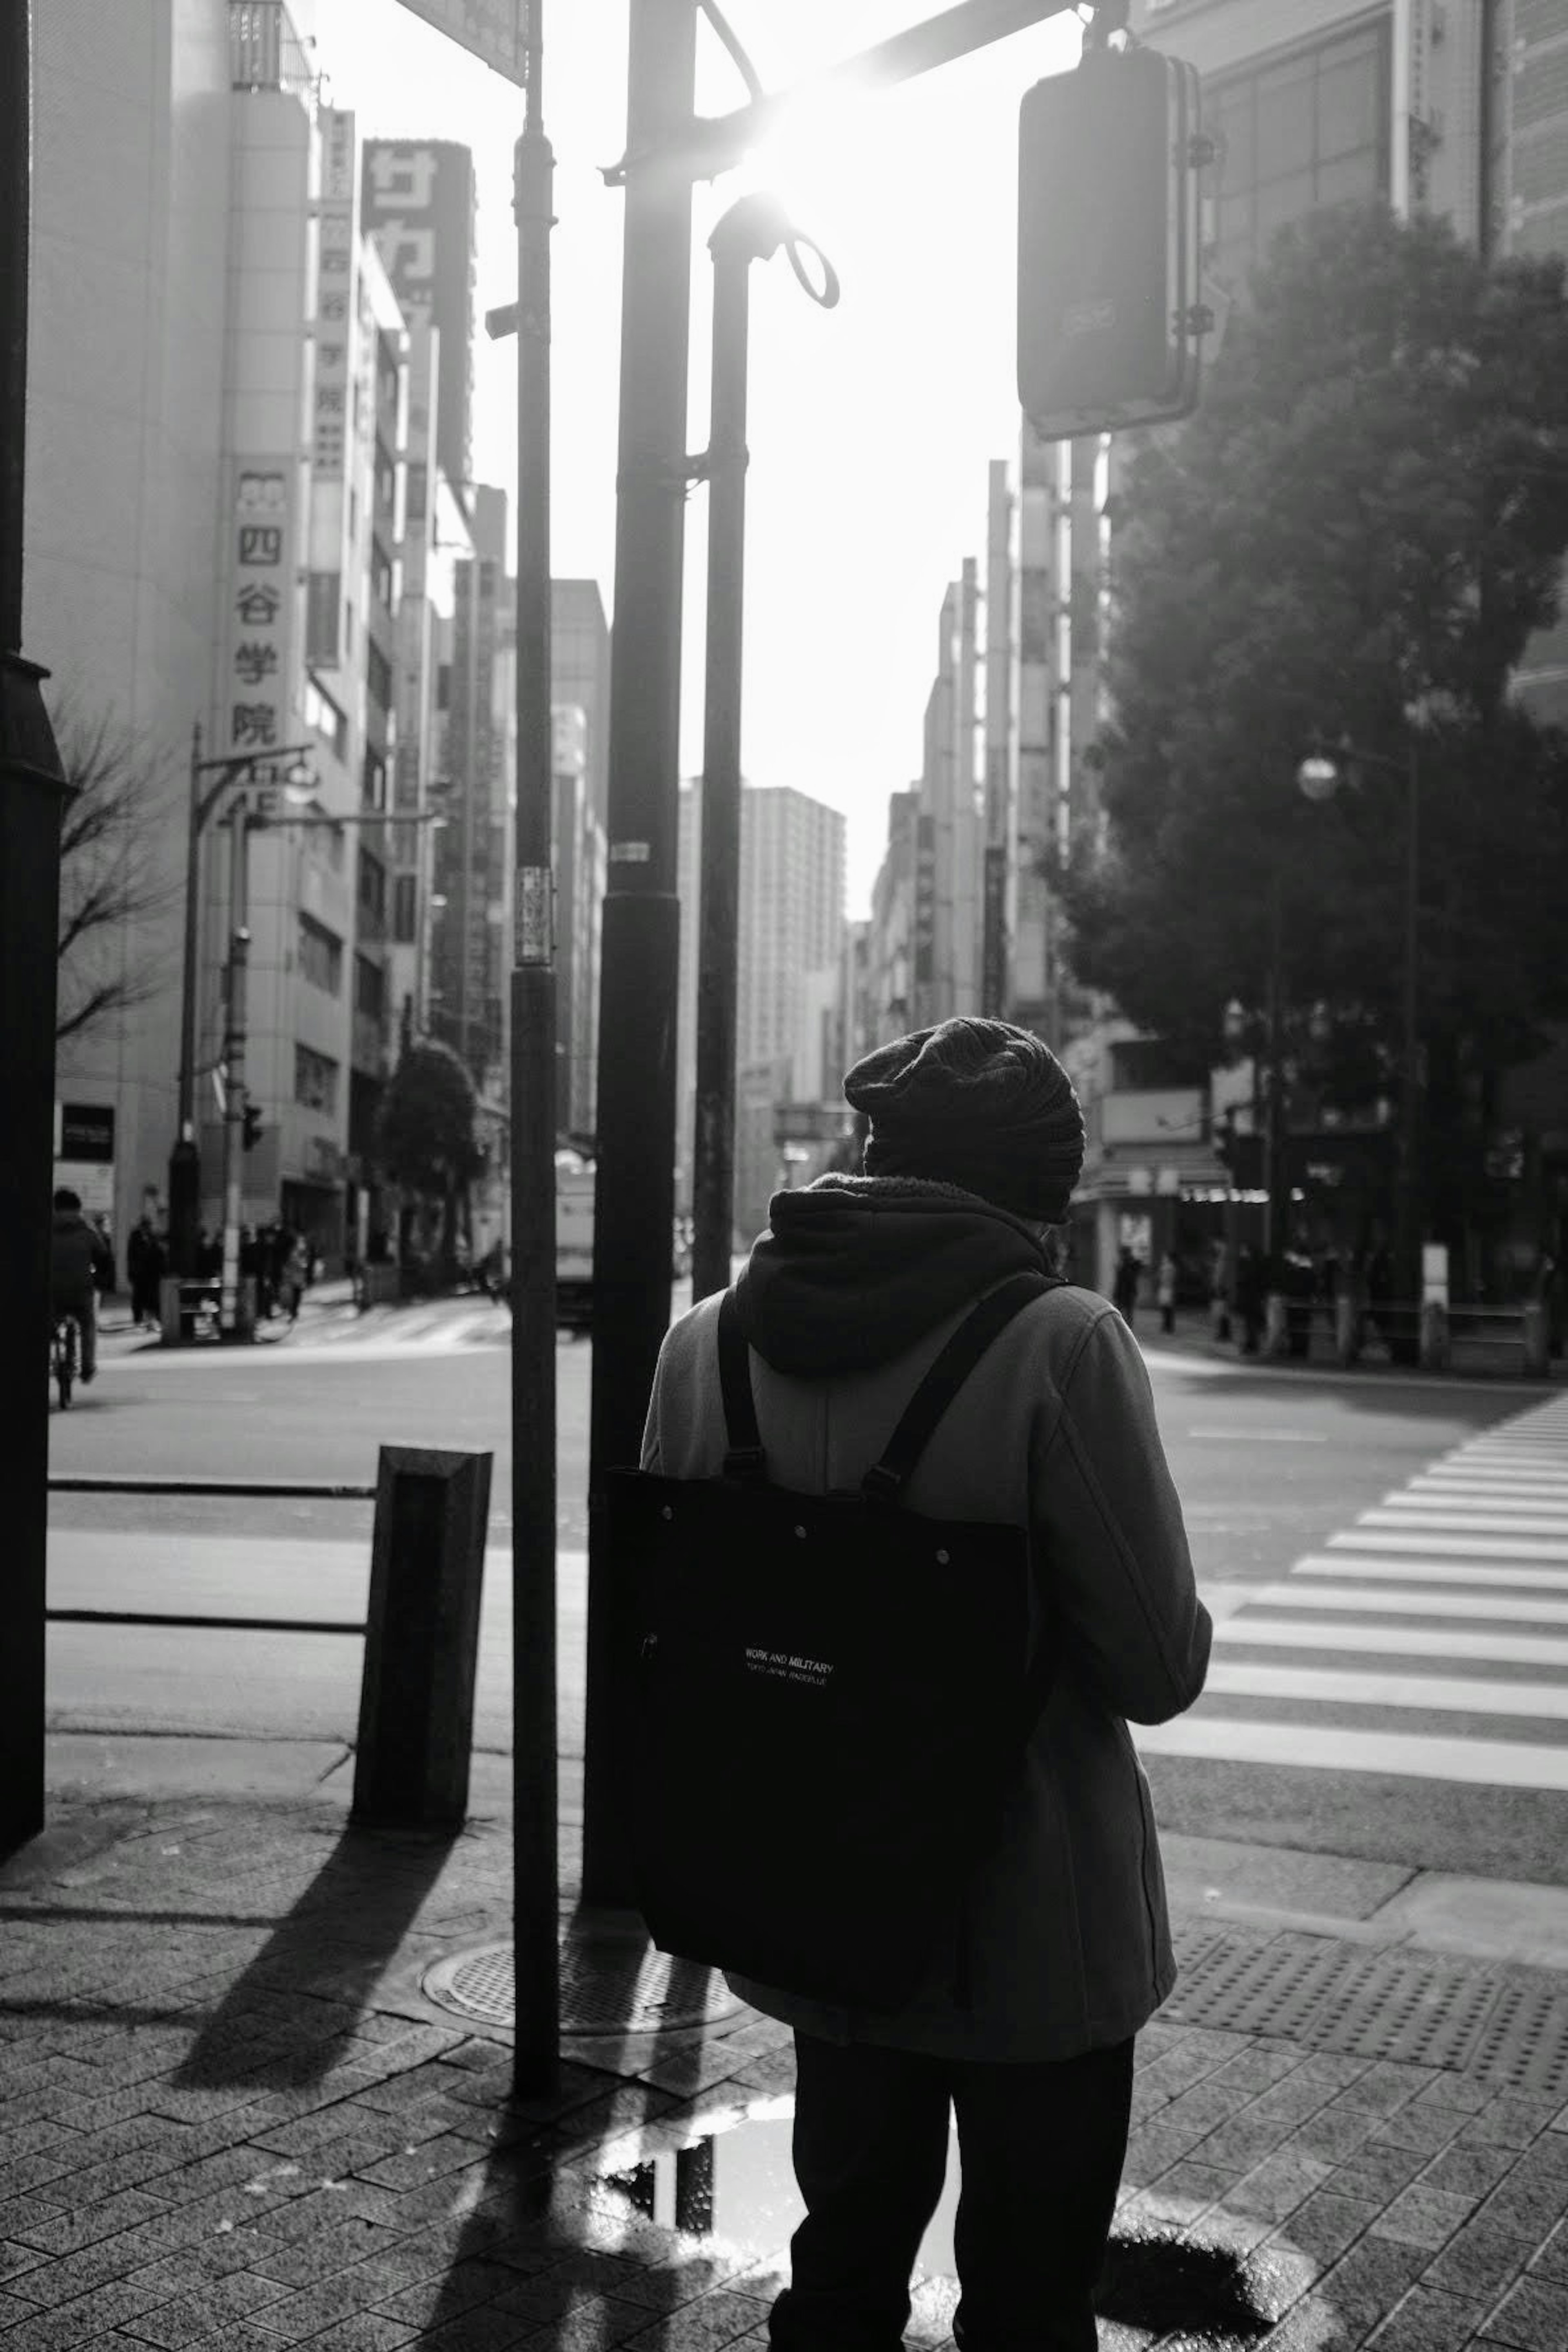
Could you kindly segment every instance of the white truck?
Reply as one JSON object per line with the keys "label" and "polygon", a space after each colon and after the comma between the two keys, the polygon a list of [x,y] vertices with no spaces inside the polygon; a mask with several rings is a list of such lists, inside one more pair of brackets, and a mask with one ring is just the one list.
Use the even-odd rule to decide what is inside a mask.
{"label": "white truck", "polygon": [[591,1325],[595,1171],[593,1161],[574,1149],[563,1148],[555,1152],[556,1192],[556,1286],[558,1327],[585,1332]]}

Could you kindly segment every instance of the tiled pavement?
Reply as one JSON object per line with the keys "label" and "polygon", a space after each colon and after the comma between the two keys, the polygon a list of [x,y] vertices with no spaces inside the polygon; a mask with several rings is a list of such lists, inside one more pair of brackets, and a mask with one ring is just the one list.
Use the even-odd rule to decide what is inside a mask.
{"label": "tiled pavement", "polygon": [[[510,1838],[491,1822],[449,1843],[349,1832],[337,1803],[177,1801],[65,1805],[48,1836],[0,1873],[0,2331],[7,2352],[95,2345],[265,2352],[298,2343],[343,2352],[416,2343],[477,2352],[520,2345],[586,2352],[615,2345],[689,2352],[761,2343],[781,2252],[694,2240],[631,2213],[602,2179],[693,2139],[699,2120],[789,2087],[785,2032],[746,2011],[700,2032],[573,2043],[555,2098],[509,2105],[510,2049],[430,2007],[418,1989],[427,1961],[508,1932]],[[1454,2071],[1381,2063],[1157,2020],[1142,2039],[1133,2132],[1100,2336],[1107,2352],[1194,2345],[1200,2311],[1181,2303],[1184,2245],[1220,2262],[1235,2326],[1205,2325],[1201,2342],[1272,2351],[1557,2352],[1568,2336],[1568,2108]],[[936,2280],[918,2292],[910,2340],[943,2344],[952,2291]]]}

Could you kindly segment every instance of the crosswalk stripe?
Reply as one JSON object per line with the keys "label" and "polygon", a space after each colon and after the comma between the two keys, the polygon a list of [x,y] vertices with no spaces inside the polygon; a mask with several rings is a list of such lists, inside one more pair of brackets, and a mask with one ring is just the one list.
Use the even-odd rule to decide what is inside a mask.
{"label": "crosswalk stripe", "polygon": [[1379,1507],[1436,1510],[1482,1510],[1507,1517],[1555,1514],[1558,1519],[1568,1525],[1568,1488],[1559,1496],[1552,1489],[1523,1494],[1504,1488],[1485,1488],[1468,1486],[1452,1488],[1422,1486],[1413,1491],[1399,1490],[1384,1495]]}
{"label": "crosswalk stripe", "polygon": [[1156,1727],[1131,1726],[1135,1744],[1143,1754],[1374,1773],[1537,1790],[1568,1791],[1568,1748],[1549,1744],[1450,1738],[1442,1735],[1359,1731],[1341,1726],[1319,1727],[1300,1722],[1249,1721],[1194,1712]]}
{"label": "crosswalk stripe", "polygon": [[1316,1582],[1300,1587],[1283,1581],[1252,1588],[1248,1605],[1288,1610],[1323,1610],[1347,1612],[1425,1617],[1448,1620],[1477,1619],[1550,1624],[1568,1624],[1568,1598],[1561,1601],[1514,1594],[1452,1591],[1370,1591],[1360,1584]]}
{"label": "crosswalk stripe", "polygon": [[1278,1666],[1259,1662],[1235,1663],[1223,1660],[1211,1665],[1206,1689],[1224,1696],[1268,1697],[1463,1714],[1482,1714],[1542,1720],[1568,1719],[1568,1687],[1561,1684],[1488,1682],[1466,1678],[1361,1673],[1335,1668]]}
{"label": "crosswalk stripe", "polygon": [[1326,1540],[1330,1549],[1399,1552],[1426,1552],[1457,1557],[1492,1559],[1511,1557],[1568,1563],[1568,1542],[1520,1534],[1504,1538],[1477,1534],[1447,1535],[1422,1528],[1389,1532],[1365,1526],[1364,1520],[1354,1529],[1331,1535]]}
{"label": "crosswalk stripe", "polygon": [[1363,1513],[1358,1524],[1374,1528],[1412,1527],[1489,1534],[1501,1533],[1568,1537],[1568,1515],[1543,1512],[1516,1518],[1489,1510],[1444,1509],[1426,1505],[1419,1498],[1387,1507],[1375,1507]]}
{"label": "crosswalk stripe", "polygon": [[1485,1472],[1440,1471],[1415,1477],[1403,1491],[1452,1496],[1473,1493],[1500,1496],[1520,1496],[1529,1499],[1568,1501],[1568,1474],[1551,1480],[1535,1477],[1525,1479]]}
{"label": "crosswalk stripe", "polygon": [[1342,1551],[1333,1555],[1306,1555],[1292,1565],[1292,1576],[1342,1578],[1352,1571],[1361,1580],[1397,1580],[1468,1585],[1479,1589],[1520,1588],[1568,1592],[1568,1570],[1519,1564],[1506,1567],[1456,1559],[1428,1559],[1377,1555],[1355,1556]]}
{"label": "crosswalk stripe", "polygon": [[1532,1638],[1462,1630],[1442,1632],[1415,1627],[1347,1624],[1330,1620],[1308,1619],[1289,1622],[1251,1618],[1242,1612],[1216,1622],[1212,1632],[1215,1644],[1291,1648],[1298,1651],[1353,1651],[1357,1653],[1481,1660],[1489,1662],[1568,1667],[1568,1640],[1542,1635]]}

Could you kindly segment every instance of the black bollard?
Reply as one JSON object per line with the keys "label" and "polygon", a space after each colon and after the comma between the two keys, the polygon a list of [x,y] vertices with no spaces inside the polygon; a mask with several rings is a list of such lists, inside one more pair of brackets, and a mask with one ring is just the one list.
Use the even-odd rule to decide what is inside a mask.
{"label": "black bollard", "polygon": [[481,1593],[492,1454],[383,1446],[380,1454],[352,1818],[363,1826],[458,1829],[465,1819],[468,1801]]}

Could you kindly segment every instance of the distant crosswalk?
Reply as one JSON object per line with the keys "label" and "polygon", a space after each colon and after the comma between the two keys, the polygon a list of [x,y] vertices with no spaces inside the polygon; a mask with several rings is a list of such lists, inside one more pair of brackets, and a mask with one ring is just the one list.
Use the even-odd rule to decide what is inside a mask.
{"label": "distant crosswalk", "polygon": [[1214,1654],[1205,1695],[1193,1710],[1172,1724],[1133,1729],[1142,1752],[1244,1763],[1309,1766],[1542,1790],[1568,1790],[1568,1399],[1554,1399],[1454,1448],[1270,1583],[1218,1589]]}

